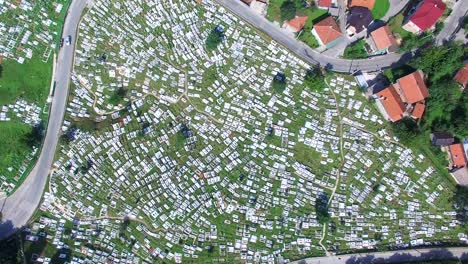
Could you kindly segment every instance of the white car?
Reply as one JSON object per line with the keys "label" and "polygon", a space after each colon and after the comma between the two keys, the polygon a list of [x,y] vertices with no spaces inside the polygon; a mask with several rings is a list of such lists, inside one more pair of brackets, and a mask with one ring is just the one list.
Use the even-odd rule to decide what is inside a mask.
{"label": "white car", "polygon": [[71,39],[72,39],[71,35],[68,35],[65,40],[65,45],[69,46],[71,43]]}

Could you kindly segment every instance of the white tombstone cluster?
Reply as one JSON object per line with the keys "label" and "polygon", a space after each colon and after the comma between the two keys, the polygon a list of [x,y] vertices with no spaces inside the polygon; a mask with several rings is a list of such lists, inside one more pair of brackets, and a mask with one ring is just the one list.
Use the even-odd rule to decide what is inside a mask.
{"label": "white tombstone cluster", "polygon": [[[274,263],[281,255],[285,260],[313,252],[324,253],[319,240],[330,250],[345,250],[373,248],[380,244],[403,246],[429,243],[443,236],[459,242],[467,240],[444,192],[450,189],[447,179],[437,174],[426,159],[399,145],[386,131],[386,125],[349,76],[333,75],[327,78],[328,86],[317,92],[305,86],[303,78],[309,66],[276,43],[267,39],[219,6],[207,1],[125,1],[95,0],[91,10],[84,16],[80,28],[71,96],[63,129],[78,128],[72,141],[61,147],[54,165],[54,172],[40,210],[51,213],[49,233],[58,244],[72,239],[77,261],[111,259],[115,262],[136,263],[141,260],[152,262],[154,258],[180,263],[186,260],[257,263]],[[326,234],[317,219],[316,202],[325,192],[330,199],[329,210],[331,219]],[[226,38],[214,51],[206,50],[205,41],[210,31],[221,26]],[[286,90],[278,93],[271,89],[272,80],[279,72],[286,76]],[[101,122],[100,128],[91,132],[79,127],[82,121]],[[121,236],[122,219],[129,216],[133,219],[127,228],[132,238]],[[58,229],[63,220],[75,223],[70,234]],[[117,102],[112,99],[122,86],[126,91],[125,98]],[[92,248],[87,241],[95,241]]]}
{"label": "white tombstone cluster", "polygon": [[18,1],[14,0],[0,0],[0,56],[7,59],[15,60],[20,63],[31,60],[34,57],[44,62],[48,61],[56,46],[59,35],[60,19],[60,15],[65,11],[64,7],[68,1],[66,0],[57,0],[42,2],[27,0]]}
{"label": "white tombstone cluster", "polygon": [[29,103],[25,100],[19,98],[14,104],[1,106],[0,115],[0,121],[7,121],[18,120],[26,124],[33,125],[37,125],[41,120],[40,116],[41,112],[41,108],[34,103]]}

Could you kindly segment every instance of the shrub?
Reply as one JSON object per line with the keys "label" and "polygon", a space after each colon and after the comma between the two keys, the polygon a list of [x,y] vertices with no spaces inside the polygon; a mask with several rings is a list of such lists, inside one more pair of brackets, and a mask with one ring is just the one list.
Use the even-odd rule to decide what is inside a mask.
{"label": "shrub", "polygon": [[295,18],[296,14],[296,7],[294,3],[292,1],[288,0],[281,5],[280,9],[280,13],[282,21],[289,20]]}

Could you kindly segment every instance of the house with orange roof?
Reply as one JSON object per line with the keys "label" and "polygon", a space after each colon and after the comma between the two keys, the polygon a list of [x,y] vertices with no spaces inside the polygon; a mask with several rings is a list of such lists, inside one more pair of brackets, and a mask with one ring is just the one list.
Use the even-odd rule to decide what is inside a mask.
{"label": "house with orange roof", "polygon": [[416,103],[411,114],[411,117],[415,119],[421,119],[424,113],[425,109],[425,104],[421,102],[417,102],[419,103]]}
{"label": "house with orange roof", "polygon": [[395,84],[395,87],[401,98],[404,103],[413,104],[422,101],[429,96],[428,89],[424,81],[424,73],[420,70],[419,70],[400,78],[399,78]]}
{"label": "house with orange roof", "polygon": [[399,121],[402,118],[405,111],[405,105],[401,100],[399,95],[394,86],[395,85],[391,85],[386,88],[380,91],[374,95],[376,100],[376,104],[378,109],[387,120],[393,122]]}
{"label": "house with orange roof", "polygon": [[328,17],[316,23],[312,29],[312,33],[317,40],[321,46],[325,46],[327,49],[334,46],[343,39],[343,35],[338,25],[332,16],[328,16]]}
{"label": "house with orange roof", "polygon": [[371,41],[370,45],[373,50],[374,50],[374,54],[383,54],[396,51],[398,47],[398,44],[390,28],[386,25],[385,25],[371,32]]}
{"label": "house with orange roof", "polygon": [[465,63],[463,68],[460,69],[456,74],[453,79],[461,85],[462,89],[464,89],[467,87],[468,83],[468,63]]}
{"label": "house with orange roof", "polygon": [[296,16],[296,17],[290,20],[285,21],[284,23],[284,27],[288,30],[295,33],[301,31],[304,26],[308,18],[307,16]]}
{"label": "house with orange roof", "polygon": [[425,110],[424,100],[430,95],[424,81],[424,75],[422,71],[418,70],[397,80],[398,81],[385,89],[375,94],[372,98],[376,99],[377,106],[379,110],[386,119],[392,122],[395,122],[399,120],[404,116],[409,116],[415,119],[421,119]]}
{"label": "house with orange roof", "polygon": [[450,161],[452,169],[455,168],[461,168],[467,165],[467,159],[463,148],[463,144],[459,143],[460,144],[453,144],[449,146],[449,149]]}
{"label": "house with orange roof", "polygon": [[349,7],[365,7],[369,9],[370,10],[372,10],[374,6],[376,0],[351,0],[349,3]]}

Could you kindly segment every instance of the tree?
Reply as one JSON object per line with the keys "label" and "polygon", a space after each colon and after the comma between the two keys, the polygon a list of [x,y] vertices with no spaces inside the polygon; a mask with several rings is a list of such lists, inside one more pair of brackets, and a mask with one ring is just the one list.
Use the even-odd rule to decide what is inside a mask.
{"label": "tree", "polygon": [[319,91],[323,89],[326,85],[326,84],[324,80],[325,78],[322,73],[320,68],[318,67],[313,67],[308,70],[307,70],[306,74],[304,78],[304,82],[308,88],[309,88],[314,91]]}
{"label": "tree", "polygon": [[224,37],[223,29],[221,26],[217,26],[211,30],[206,40],[205,44],[208,50],[213,50],[217,48],[217,47],[222,41]]}
{"label": "tree", "polygon": [[296,15],[296,7],[294,3],[292,1],[288,0],[284,2],[283,3],[280,7],[280,11],[281,19],[282,21],[294,19]]}
{"label": "tree", "polygon": [[23,140],[30,148],[37,147],[41,143],[43,138],[45,134],[45,129],[44,122],[42,121],[32,127],[31,131],[24,136]]}
{"label": "tree", "polygon": [[330,219],[328,204],[328,200],[329,200],[328,196],[325,192],[321,192],[317,197],[315,202],[315,206],[316,216],[319,223],[322,224],[327,223]]}
{"label": "tree", "polygon": [[20,247],[20,243],[19,239],[17,235],[14,235],[14,236],[8,239],[0,241],[0,263],[5,264],[12,264],[23,263],[21,255]]}
{"label": "tree", "polygon": [[404,38],[399,50],[401,52],[407,52],[412,50],[413,49],[418,48],[423,46],[427,43],[433,40],[432,34],[430,33],[425,32],[420,35],[409,34],[408,36]]}
{"label": "tree", "polygon": [[433,83],[445,77],[450,78],[452,77],[453,73],[463,66],[464,51],[465,47],[451,43],[446,45],[440,46],[433,46],[426,49],[420,54],[422,55],[418,57],[410,63],[413,68],[420,69],[425,73],[429,75],[429,80]]}
{"label": "tree", "polygon": [[412,119],[408,117],[404,117],[404,118],[394,123],[393,124],[392,129],[394,133],[401,141],[405,143],[409,143],[412,140],[418,135],[419,131],[419,129],[417,123]]}
{"label": "tree", "polygon": [[345,48],[343,57],[349,59],[363,59],[368,57],[367,50],[366,52],[365,46],[365,42],[364,40],[360,40],[356,42]]}
{"label": "tree", "polygon": [[278,94],[283,92],[285,90],[286,86],[286,76],[282,73],[277,73],[273,80],[272,85],[273,92]]}
{"label": "tree", "polygon": [[114,93],[111,97],[110,99],[110,103],[113,104],[119,104],[125,97],[127,93],[127,90],[122,86],[120,86]]}
{"label": "tree", "polygon": [[2,78],[3,68],[3,67],[0,63],[0,78]]}

